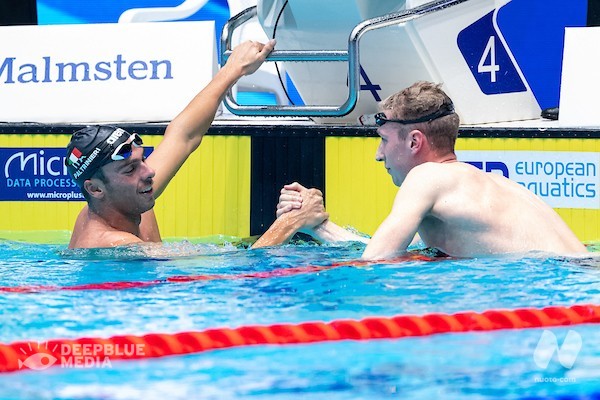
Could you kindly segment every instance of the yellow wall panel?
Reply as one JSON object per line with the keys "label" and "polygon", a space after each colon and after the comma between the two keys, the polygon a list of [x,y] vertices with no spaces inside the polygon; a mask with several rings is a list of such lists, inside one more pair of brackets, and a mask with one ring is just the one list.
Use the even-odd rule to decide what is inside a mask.
{"label": "yellow wall panel", "polygon": [[361,232],[372,235],[389,212],[398,189],[393,183],[390,176],[381,162],[376,162],[375,155],[379,142],[379,138],[365,137],[350,138],[346,137],[328,137],[326,141],[326,172],[325,176],[326,190],[326,205],[331,219],[340,225],[352,227]]}
{"label": "yellow wall panel", "polygon": [[[243,237],[249,235],[250,217],[250,136],[213,136],[205,137],[199,150],[192,155],[157,202],[155,209],[163,237],[184,237],[193,238],[219,234]],[[389,212],[398,189],[381,163],[375,161],[375,153],[380,139],[373,137],[327,137],[326,142],[326,172],[326,205],[332,219],[343,226],[350,226],[371,236]],[[50,202],[0,201],[0,231],[70,231],[84,202]],[[457,150],[600,152],[600,139],[536,139],[514,138],[458,138]],[[558,209],[557,211],[583,241],[600,241],[600,209]],[[0,147],[65,147],[70,135],[45,134],[41,135],[0,135]],[[145,135],[145,145],[156,147],[160,142],[161,136]]]}
{"label": "yellow wall panel", "polygon": [[[242,237],[249,236],[250,218],[250,138],[242,136],[206,136],[198,150],[190,157],[171,182],[166,190],[157,201],[155,209],[161,231],[162,237],[184,237],[193,238],[219,234]],[[155,146],[161,141],[161,137],[152,136],[150,145]]]}

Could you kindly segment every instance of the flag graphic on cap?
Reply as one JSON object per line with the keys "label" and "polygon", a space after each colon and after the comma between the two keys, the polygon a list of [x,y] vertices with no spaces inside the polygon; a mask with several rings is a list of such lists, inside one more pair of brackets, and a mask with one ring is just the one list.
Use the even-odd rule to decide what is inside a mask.
{"label": "flag graphic on cap", "polygon": [[80,160],[82,155],[81,151],[75,147],[69,156],[69,165],[77,164]]}

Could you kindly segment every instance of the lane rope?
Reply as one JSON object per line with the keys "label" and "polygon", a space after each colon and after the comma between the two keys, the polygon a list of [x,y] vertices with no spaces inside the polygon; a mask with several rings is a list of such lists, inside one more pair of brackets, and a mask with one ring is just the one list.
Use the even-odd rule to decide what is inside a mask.
{"label": "lane rope", "polygon": [[[0,292],[13,293],[33,293],[63,291],[104,290],[119,290],[148,287],[172,283],[186,283],[200,281],[225,280],[256,279],[264,279],[310,273],[313,273],[336,268],[350,266],[356,267],[381,264],[382,261],[353,260],[349,261],[339,262],[323,266],[311,265],[296,267],[278,269],[270,271],[264,271],[236,274],[215,274],[174,276],[156,280],[146,281],[129,281],[94,283],[68,286],[42,285],[12,286],[0,286]],[[431,257],[416,253],[412,253],[386,260],[385,263],[399,263],[411,261],[422,261],[427,262],[448,259],[447,257]]]}
{"label": "lane rope", "polygon": [[483,312],[461,312],[453,314],[434,313],[421,316],[410,315],[389,317],[372,317],[359,320],[335,320],[331,322],[309,322],[294,324],[257,325],[167,334],[153,333],[141,336],[128,335],[105,338],[90,338],[49,340],[41,347],[39,342],[26,341],[0,345],[0,372],[9,372],[27,369],[42,370],[51,365],[75,365],[82,360],[73,357],[87,357],[93,357],[98,361],[108,357],[111,361],[118,360],[141,359],[196,353],[211,350],[254,345],[280,345],[349,340],[391,339],[449,333],[534,328],[595,323],[600,323],[600,305],[589,305],[557,306],[542,308],[525,308],[510,310],[491,310]]}

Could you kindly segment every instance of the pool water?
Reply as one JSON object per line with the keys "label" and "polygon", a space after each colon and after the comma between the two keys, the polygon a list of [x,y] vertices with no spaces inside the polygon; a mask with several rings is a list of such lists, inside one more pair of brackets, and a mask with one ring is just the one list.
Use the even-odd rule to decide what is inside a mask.
{"label": "pool water", "polygon": [[[555,352],[546,369],[537,365],[533,357],[545,329],[532,329],[446,334],[414,338],[332,342],[283,346],[271,345],[251,346],[145,360],[115,361],[102,368],[98,365],[87,368],[64,368],[58,365],[41,371],[24,370],[0,375],[0,398],[65,399],[167,399],[202,398],[302,399],[453,398],[571,398],[575,396],[600,396],[600,324],[548,328],[561,346],[571,330],[580,335],[582,345],[571,369],[562,365]],[[347,266],[290,275],[159,284],[146,287],[115,290],[44,291],[37,293],[0,293],[0,344],[28,340],[44,342],[56,338],[105,337],[128,334],[169,333],[248,325],[360,319],[373,316],[420,315],[435,312],[449,313],[557,305],[600,304],[600,248],[579,261],[536,254],[474,259],[451,259],[429,262],[415,260],[359,267]],[[171,276],[214,275],[240,275],[314,265],[324,266],[359,258],[364,246],[356,244],[319,246],[313,244],[293,245],[256,250],[241,249],[234,246],[183,243],[169,244],[162,250],[132,248],[97,251],[65,251],[65,246],[32,244],[0,241],[0,287],[40,285],[69,286],[106,282],[163,280]]]}

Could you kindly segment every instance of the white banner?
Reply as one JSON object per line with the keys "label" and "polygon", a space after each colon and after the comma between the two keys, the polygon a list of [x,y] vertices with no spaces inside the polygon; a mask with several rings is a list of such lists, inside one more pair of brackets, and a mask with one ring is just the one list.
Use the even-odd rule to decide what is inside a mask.
{"label": "white banner", "polygon": [[499,173],[529,189],[540,197],[548,204],[554,208],[600,209],[600,153],[594,152],[506,151],[463,151],[456,151],[459,160],[470,163],[487,172]]}
{"label": "white banner", "polygon": [[0,121],[58,123],[148,121],[170,121],[211,79],[217,68],[213,21],[187,22],[99,24],[0,27]]}
{"label": "white banner", "polygon": [[597,49],[600,38],[600,27],[582,27],[572,28],[565,28],[565,37],[561,84],[560,89],[560,101],[559,126],[576,127],[600,127],[600,115],[597,108],[597,94],[600,89],[600,55]]}

